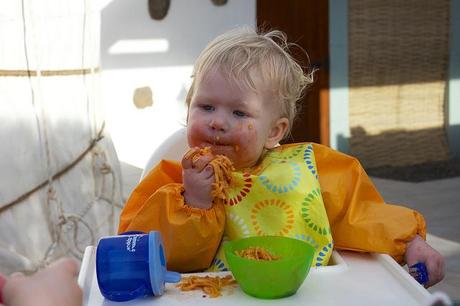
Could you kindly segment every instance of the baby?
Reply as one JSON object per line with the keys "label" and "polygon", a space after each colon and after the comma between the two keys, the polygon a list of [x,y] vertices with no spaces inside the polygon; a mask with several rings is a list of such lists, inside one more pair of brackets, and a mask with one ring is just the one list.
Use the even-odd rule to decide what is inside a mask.
{"label": "baby", "polygon": [[[248,29],[238,29],[219,36],[206,47],[197,60],[194,70],[193,81],[186,100],[188,107],[187,136],[191,152],[185,155],[180,165],[170,161],[161,161],[134,190],[121,215],[119,232],[138,230],[142,231],[159,230],[163,235],[169,269],[180,271],[194,271],[206,269],[226,270],[226,263],[220,245],[222,241],[257,235],[283,235],[307,241],[316,248],[314,265],[323,265],[327,263],[333,248],[384,253],[388,253],[400,262],[406,261],[409,266],[421,261],[426,264],[430,279],[428,287],[443,279],[443,257],[424,241],[425,224],[422,216],[415,211],[385,203],[359,164],[354,158],[317,144],[305,143],[279,146],[279,142],[289,133],[297,110],[297,103],[305,87],[312,82],[312,75],[305,75],[301,68],[291,57],[285,35],[278,31],[261,33]],[[216,155],[224,155],[231,160],[235,169],[226,200],[214,196],[215,173],[211,163]],[[198,150],[209,146],[211,152],[197,155]]]}

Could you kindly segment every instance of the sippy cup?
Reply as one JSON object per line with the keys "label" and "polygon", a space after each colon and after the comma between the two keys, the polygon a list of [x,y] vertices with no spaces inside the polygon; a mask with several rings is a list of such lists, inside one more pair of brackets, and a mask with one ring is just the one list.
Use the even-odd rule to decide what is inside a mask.
{"label": "sippy cup", "polygon": [[103,296],[108,299],[114,301],[126,301],[148,295],[160,296],[164,293],[165,282],[174,283],[179,281],[181,277],[179,273],[167,271],[163,244],[160,232],[156,231],[152,231],[147,234],[140,232],[128,232],[121,235],[115,236],[102,237],[99,241],[96,251],[96,272],[98,285]]}

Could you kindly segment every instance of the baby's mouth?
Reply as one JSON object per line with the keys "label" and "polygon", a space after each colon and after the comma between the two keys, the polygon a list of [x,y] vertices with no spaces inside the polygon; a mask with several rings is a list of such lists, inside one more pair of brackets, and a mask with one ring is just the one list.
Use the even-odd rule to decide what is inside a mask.
{"label": "baby's mouth", "polygon": [[222,154],[226,152],[229,152],[235,146],[228,143],[220,141],[209,141],[202,145],[211,147],[213,152],[218,154]]}
{"label": "baby's mouth", "polygon": [[210,139],[207,140],[205,146],[209,146],[212,147],[213,151],[218,154],[222,154],[227,155],[224,153],[229,153],[234,151],[238,152],[239,150],[239,146],[235,144],[233,144],[227,141],[222,139],[218,134]]}
{"label": "baby's mouth", "polygon": [[214,144],[215,145],[225,145],[222,141],[221,137],[218,135],[217,135],[211,139],[210,142]]}
{"label": "baby's mouth", "polygon": [[240,154],[238,153],[240,149],[238,145],[224,144],[212,144],[211,147],[212,152],[215,154],[219,154],[224,155],[230,158],[230,157],[235,155],[236,154]]}
{"label": "baby's mouth", "polygon": [[210,145],[211,147],[216,149],[219,148],[224,148],[231,147],[231,145],[224,143],[219,142],[215,142],[213,143],[209,143],[209,147]]}
{"label": "baby's mouth", "polygon": [[214,146],[229,146],[229,144],[227,142],[223,141],[221,137],[217,135],[211,138],[206,141],[209,145]]}

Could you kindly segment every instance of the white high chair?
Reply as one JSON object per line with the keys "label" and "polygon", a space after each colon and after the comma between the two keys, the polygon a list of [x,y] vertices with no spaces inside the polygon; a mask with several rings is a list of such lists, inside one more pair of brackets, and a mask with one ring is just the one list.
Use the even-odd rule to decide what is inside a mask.
{"label": "white high chair", "polygon": [[185,153],[188,149],[186,130],[186,128],[181,128],[172,134],[153,152],[145,166],[143,170],[141,175],[141,179],[157,164],[163,159],[166,159],[180,161]]}
{"label": "white high chair", "polygon": [[[160,297],[150,297],[124,302],[124,306],[139,305],[163,305],[167,306],[184,305],[250,306],[263,305],[272,302],[277,305],[287,306],[292,305],[329,305],[354,306],[358,305],[425,306],[434,305],[436,301],[444,305],[451,305],[450,299],[443,293],[432,294],[419,284],[397,263],[389,256],[385,254],[374,254],[340,251],[334,251],[328,267],[312,267],[307,278],[295,295],[274,301],[260,300],[244,294],[238,287],[230,290],[224,290],[223,295],[215,299],[203,298],[203,293],[199,291],[182,292],[172,284],[166,284],[166,290],[164,295]],[[85,251],[79,274],[78,282],[84,293],[83,306],[91,306],[121,305],[104,299],[98,288],[95,269],[95,246],[88,246]],[[142,172],[141,179],[162,159],[180,160],[188,148],[187,144],[186,129],[184,128],[172,133],[152,154]],[[198,274],[226,275],[230,272],[211,272]]]}

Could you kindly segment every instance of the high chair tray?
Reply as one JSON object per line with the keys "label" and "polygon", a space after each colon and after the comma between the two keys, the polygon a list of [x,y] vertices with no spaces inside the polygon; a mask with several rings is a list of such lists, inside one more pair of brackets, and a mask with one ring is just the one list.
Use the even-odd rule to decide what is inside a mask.
{"label": "high chair tray", "polygon": [[[113,302],[104,298],[100,293],[97,282],[95,268],[95,247],[90,246],[86,248],[78,279],[79,284],[83,291],[83,306],[90,306],[110,305],[127,306],[156,305],[160,306],[191,305],[243,306],[270,305],[320,305],[324,306],[333,305],[389,305],[394,306],[401,305],[408,306],[415,305],[420,306],[430,297],[430,293],[416,281],[388,255],[380,254],[370,254],[350,252],[334,252],[329,266],[316,268],[312,267],[308,276],[295,295],[277,300],[264,300],[255,298],[245,294],[238,286],[224,288],[220,297],[216,298],[210,298],[199,290],[187,292],[182,292],[172,284],[167,284],[164,295],[159,297],[147,297],[125,302]],[[226,275],[230,272],[220,272],[218,273],[196,273],[200,275]]]}

